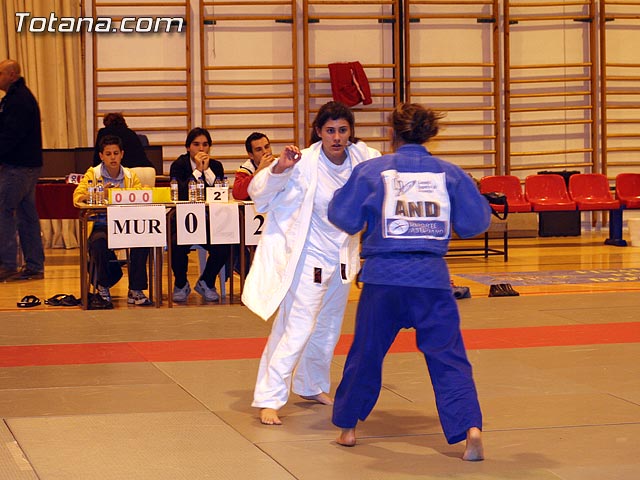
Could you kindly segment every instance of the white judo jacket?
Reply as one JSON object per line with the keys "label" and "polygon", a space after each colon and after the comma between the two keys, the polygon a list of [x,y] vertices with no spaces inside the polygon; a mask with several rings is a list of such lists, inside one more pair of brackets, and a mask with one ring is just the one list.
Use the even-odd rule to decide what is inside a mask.
{"label": "white judo jacket", "polygon": [[[301,151],[302,157],[296,165],[281,174],[272,173],[272,166],[262,170],[253,177],[248,190],[258,212],[267,214],[265,224],[242,294],[242,302],[251,310],[265,320],[269,319],[276,311],[290,287],[305,244],[310,225],[317,182],[319,157],[321,149],[321,140]],[[351,283],[359,269],[359,234],[350,236],[345,233],[345,239],[340,250],[340,263],[346,264],[346,276],[342,283]],[[380,152],[367,146],[363,141],[347,146],[352,167],[368,159],[380,156]]]}

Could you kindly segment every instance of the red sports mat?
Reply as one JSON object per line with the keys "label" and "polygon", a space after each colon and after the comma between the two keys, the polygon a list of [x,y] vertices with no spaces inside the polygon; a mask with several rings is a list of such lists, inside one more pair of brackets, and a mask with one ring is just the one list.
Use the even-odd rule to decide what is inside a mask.
{"label": "red sports mat", "polygon": [[[227,339],[181,340],[137,342],[33,345],[0,346],[0,367],[125,363],[245,359],[259,358],[267,338],[231,338]],[[499,349],[544,347],[597,344],[640,343],[640,322],[526,327],[463,330],[466,349]],[[415,335],[413,331],[401,331],[389,352],[398,353],[417,351],[415,344]],[[342,335],[336,349],[335,354],[347,354],[353,335]]]}

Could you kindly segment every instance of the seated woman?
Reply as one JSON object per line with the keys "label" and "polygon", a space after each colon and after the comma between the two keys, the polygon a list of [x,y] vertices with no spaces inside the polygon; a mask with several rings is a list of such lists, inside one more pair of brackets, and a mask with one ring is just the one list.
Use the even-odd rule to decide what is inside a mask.
{"label": "seated woman", "polygon": [[[134,172],[127,168],[120,166],[124,152],[120,138],[112,135],[103,136],[98,146],[101,163],[88,169],[83,178],[74,191],[74,205],[86,203],[89,197],[88,190],[88,182],[92,181],[94,186],[101,178],[106,192],[110,188],[137,188],[142,187],[140,181]],[[107,302],[111,302],[110,288],[121,278],[122,272],[118,263],[113,261],[115,256],[108,246],[106,214],[98,214],[93,219],[93,225],[88,241],[88,249],[91,267],[90,272],[92,284],[96,287],[99,295]],[[149,248],[131,248],[129,258],[129,280],[128,303],[143,306],[152,305],[143,291],[148,288],[148,279],[146,266],[149,252]]]}

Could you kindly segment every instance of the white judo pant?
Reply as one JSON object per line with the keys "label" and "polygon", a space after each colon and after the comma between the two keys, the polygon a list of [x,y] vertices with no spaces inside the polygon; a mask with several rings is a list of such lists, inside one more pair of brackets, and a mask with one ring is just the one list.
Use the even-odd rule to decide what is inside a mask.
{"label": "white judo pant", "polygon": [[[327,265],[311,254],[303,253],[290,288],[280,306],[261,359],[254,394],[253,407],[280,409],[287,402],[291,388],[297,395],[310,396],[330,391],[330,367],[335,346],[339,338],[345,309],[351,284],[342,282],[340,264]],[[321,268],[321,279],[317,275],[317,268]]]}

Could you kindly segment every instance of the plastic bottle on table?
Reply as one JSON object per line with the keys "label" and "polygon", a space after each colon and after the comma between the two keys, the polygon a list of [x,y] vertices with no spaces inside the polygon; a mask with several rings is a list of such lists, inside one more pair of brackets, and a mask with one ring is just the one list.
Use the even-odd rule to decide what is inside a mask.
{"label": "plastic bottle on table", "polygon": [[104,190],[104,186],[103,179],[99,178],[96,185],[95,190],[95,203],[98,205],[104,205],[105,203]]}
{"label": "plastic bottle on table", "polygon": [[177,178],[173,177],[170,182],[170,191],[171,201],[176,203],[179,199],[179,194]]}
{"label": "plastic bottle on table", "polygon": [[189,202],[196,202],[197,200],[197,185],[195,179],[191,178],[193,179],[189,180],[188,187],[188,198]]}
{"label": "plastic bottle on table", "polygon": [[205,183],[203,179],[198,177],[197,182],[197,201],[202,202],[206,201],[205,200]]}
{"label": "plastic bottle on table", "polygon": [[87,204],[92,205],[96,204],[95,203],[95,188],[92,180],[88,180],[88,190],[87,188],[88,195]]}

